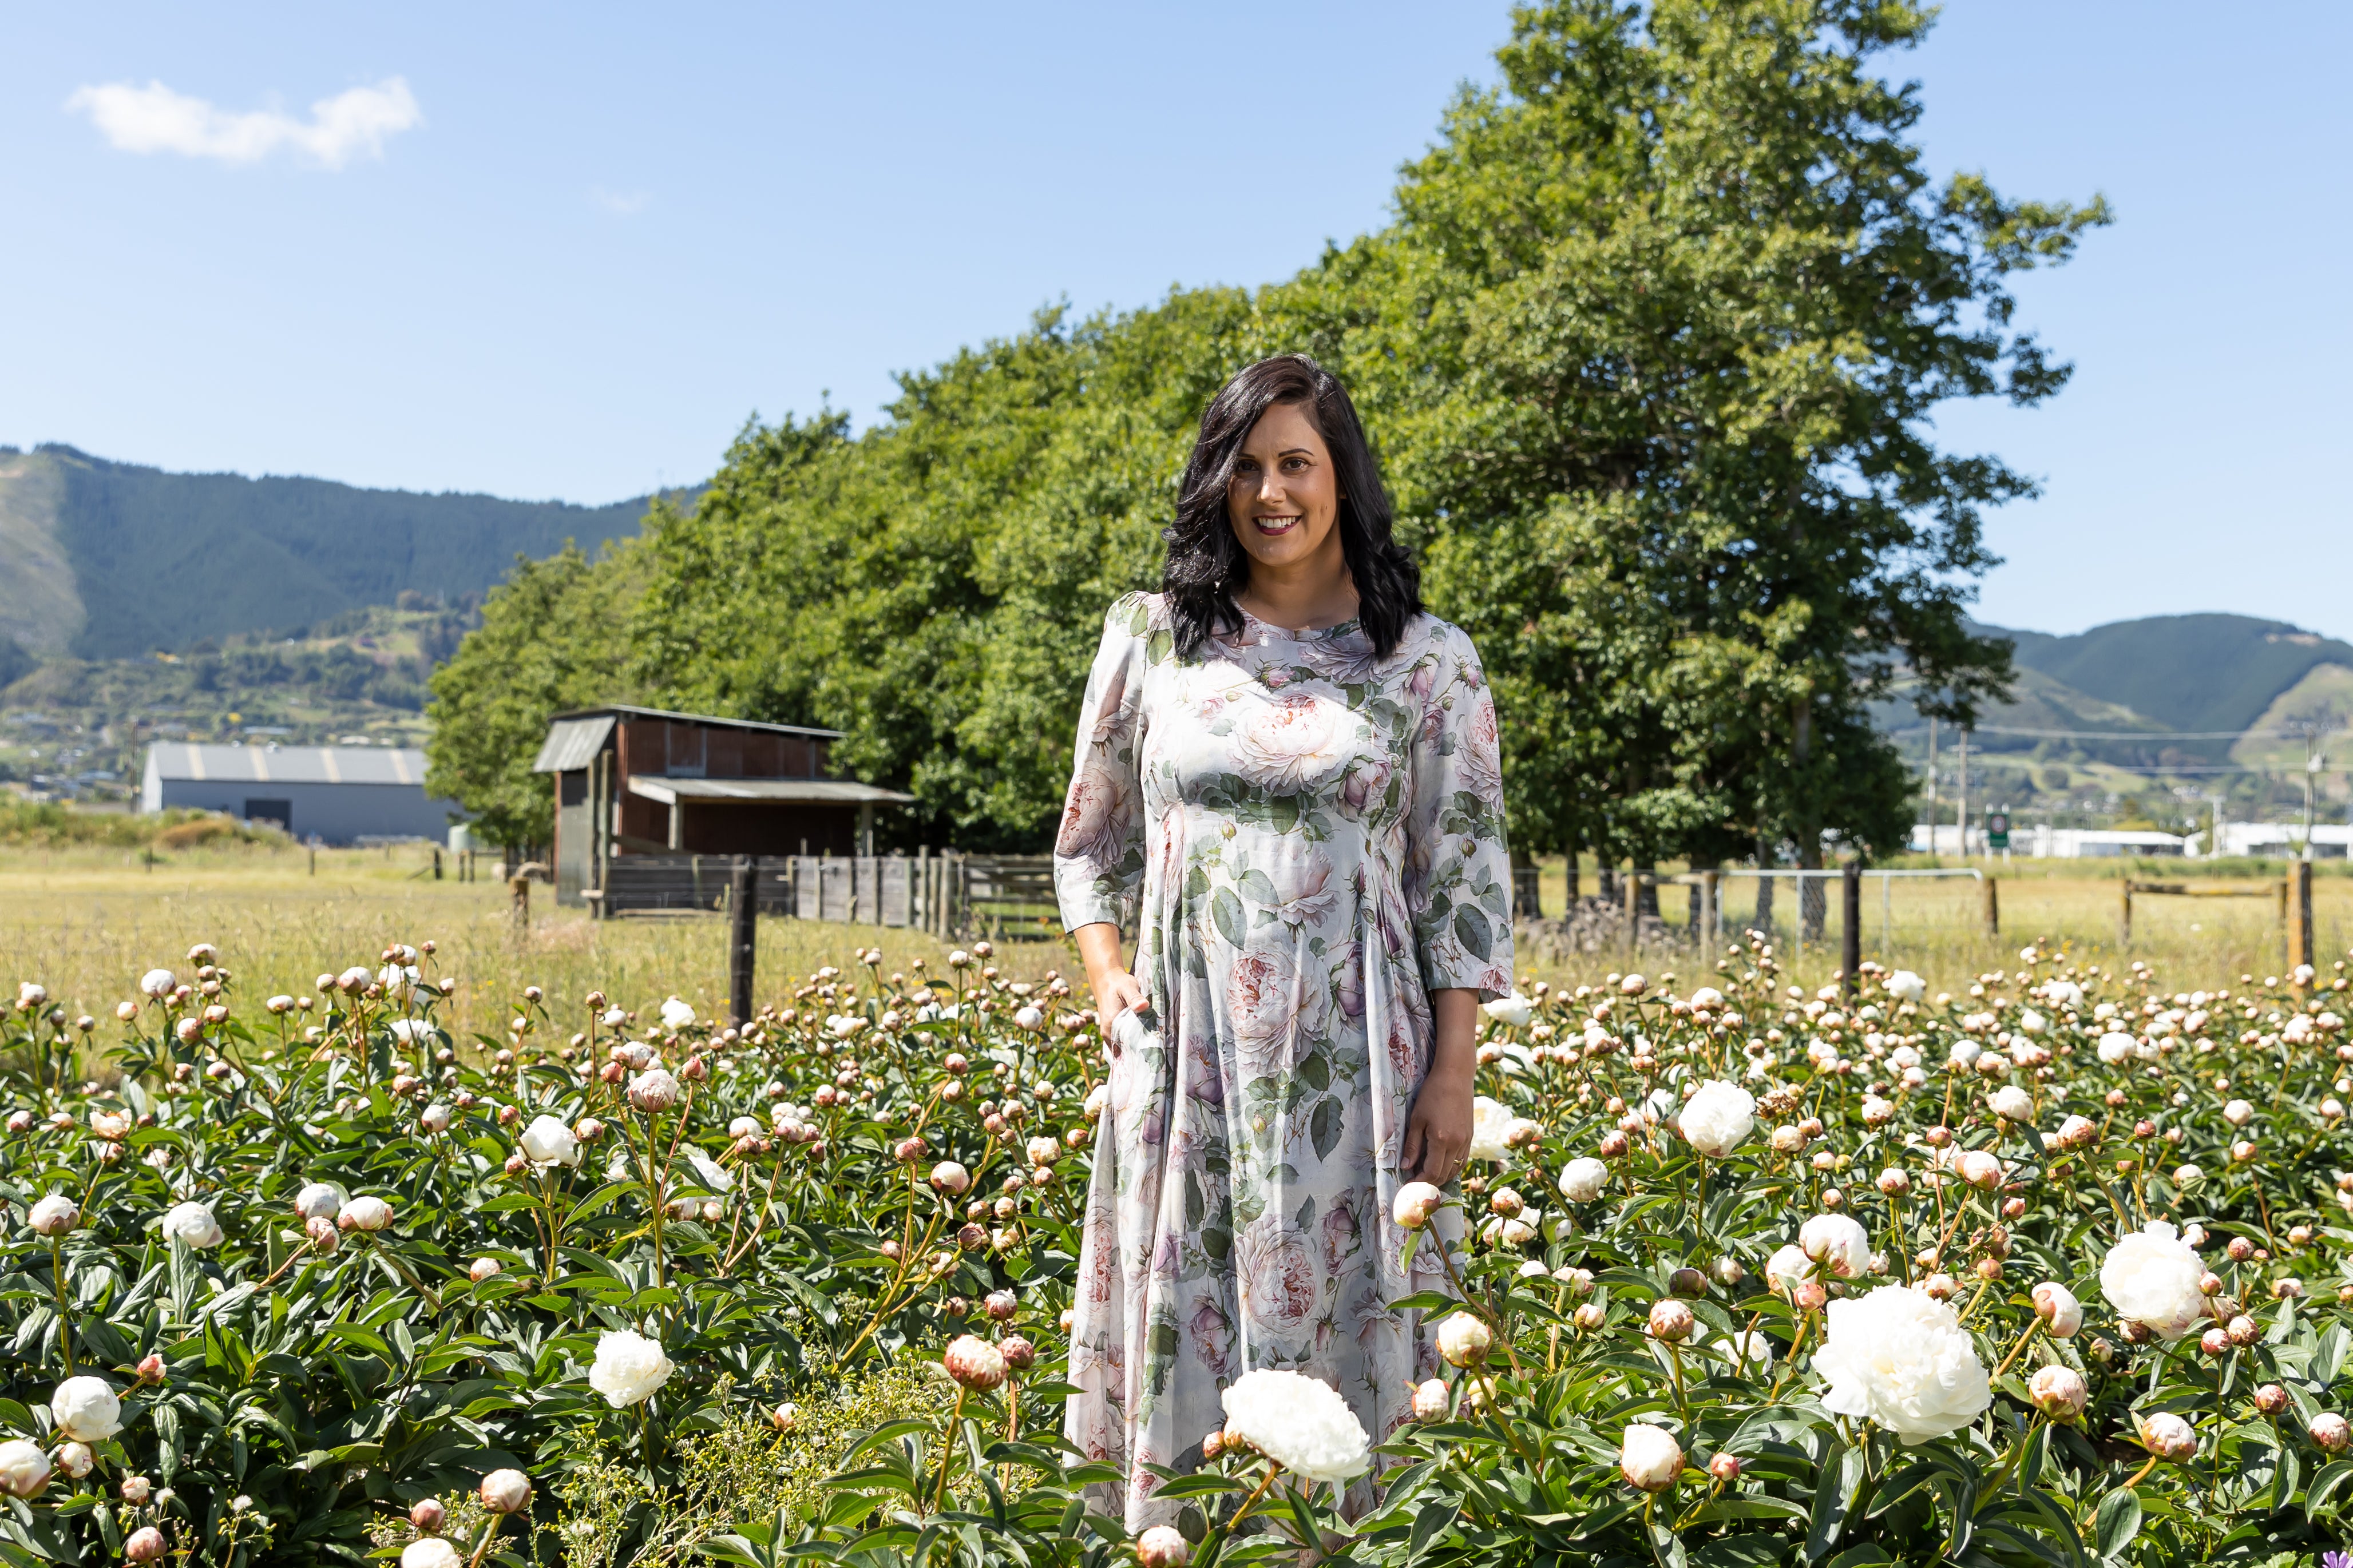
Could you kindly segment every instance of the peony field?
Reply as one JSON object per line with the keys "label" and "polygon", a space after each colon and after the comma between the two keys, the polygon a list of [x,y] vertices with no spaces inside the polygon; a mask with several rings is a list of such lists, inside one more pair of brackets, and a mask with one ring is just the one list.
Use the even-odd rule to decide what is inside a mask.
{"label": "peony field", "polygon": [[[433,943],[396,944],[293,995],[246,995],[233,953],[199,942],[183,965],[127,977],[113,1016],[71,1016],[27,977],[8,1016],[0,1552],[11,1563],[738,1563],[1234,1564],[2156,1564],[2306,1563],[2347,1539],[2353,1179],[2344,964],[2201,989],[2030,944],[2006,971],[1930,976],[1873,965],[1809,990],[1756,934],[1700,974],[1612,973],[1583,985],[1524,984],[1483,1009],[1474,1158],[1458,1187],[1399,1186],[1391,1231],[1404,1249],[1437,1252],[1447,1287],[1389,1304],[1424,1314],[1446,1370],[1413,1390],[1409,1421],[1369,1434],[1331,1387],[1297,1370],[1240,1375],[1197,1466],[1155,1474],[1171,1521],[1131,1536],[1107,1500],[1118,1478],[1064,1441],[1060,1409],[1079,1221],[1103,1108],[1102,1041],[1066,978],[1001,973],[988,944],[887,973],[878,951],[796,978],[740,1028],[664,997],[515,995],[502,1034],[453,1037]],[[1371,1505],[1341,1505],[1369,1473]]]}

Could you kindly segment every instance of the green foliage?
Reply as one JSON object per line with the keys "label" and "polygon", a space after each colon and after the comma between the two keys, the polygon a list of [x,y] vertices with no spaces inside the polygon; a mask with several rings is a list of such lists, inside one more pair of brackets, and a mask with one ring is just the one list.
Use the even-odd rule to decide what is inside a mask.
{"label": "green foliage", "polygon": [[273,827],[250,824],[218,814],[176,807],[153,815],[77,811],[62,805],[0,799],[0,842],[12,847],[44,848],[90,846],[106,847],[180,849],[214,842],[284,845],[287,837]]}
{"label": "green foliage", "polygon": [[432,677],[427,788],[429,795],[454,799],[474,816],[474,830],[493,845],[543,845],[552,841],[554,811],[550,779],[531,772],[552,713],[628,699],[629,609],[642,590],[644,543],[629,542],[608,549],[593,563],[574,544],[544,561],[519,560],[513,575],[489,597],[481,626]]}
{"label": "green foliage", "polygon": [[853,440],[838,413],[745,430],[691,514],[662,513],[648,533],[650,581],[633,624],[637,678],[651,699],[669,706],[844,730],[835,762],[857,776],[903,781],[919,800],[890,830],[976,846],[1035,843],[1061,804],[1071,731],[1105,603],[1157,577],[1160,528],[1198,409],[1235,363],[1250,305],[1240,293],[1181,292],[1155,310],[1073,325],[1050,310],[1024,335],[963,353],[934,371],[906,376],[887,421]]}
{"label": "green foliage", "polygon": [[1877,74],[1881,58],[1926,33],[1928,11],[1877,0],[1565,1],[1517,11],[1499,87],[1459,99],[1435,147],[1403,171],[1393,225],[1255,294],[1180,290],[1155,308],[1070,326],[1060,313],[906,381],[885,422],[854,438],[838,414],[745,430],[700,507],[657,515],[635,633],[640,686],[675,706],[841,728],[840,763],[917,793],[916,836],[1036,846],[1059,805],[1077,697],[1101,605],[1151,581],[1193,420],[1222,377],[1261,353],[1303,348],[1341,371],[1384,454],[1406,534],[1426,552],[1429,602],[1479,642],[1501,701],[1515,842],[1537,850],[1586,847],[1613,858],[1717,858],[1788,843],[1816,865],[1825,833],[1885,852],[1910,821],[1907,777],[1868,712],[1904,677],[1920,710],[1964,720],[2010,679],[2005,646],[1965,626],[1968,579],[1989,566],[1980,512],[2033,488],[1996,458],[1938,450],[1927,420],[1946,399],[1994,396],[2031,405],[2059,390],[2068,372],[2011,322],[2010,274],[2062,262],[2107,209],[2005,200],[1976,174],[1933,183],[1915,142],[1916,95]]}
{"label": "green foliage", "polygon": [[2004,202],[1974,175],[1934,186],[1912,141],[1917,100],[1873,73],[1875,58],[1925,33],[1928,13],[1900,4],[1565,1],[1518,12],[1499,88],[1458,100],[1437,147],[1405,171],[1398,222],[1301,279],[1303,325],[1377,413],[1402,500],[1431,545],[1435,596],[1478,639],[1505,704],[1515,835],[1535,848],[1585,844],[1614,856],[1719,855],[1757,840],[1792,839],[1810,861],[1823,828],[1884,849],[1907,821],[1902,770],[1865,721],[1864,704],[1909,668],[1929,710],[1961,715],[2006,682],[2002,648],[1961,626],[1966,579],[1988,567],[1978,512],[2031,488],[1996,459],[1939,453],[1926,421],[1944,398],[1997,395],[2029,404],[2057,391],[2066,373],[2010,322],[2007,273],[2061,261],[2106,210]]}

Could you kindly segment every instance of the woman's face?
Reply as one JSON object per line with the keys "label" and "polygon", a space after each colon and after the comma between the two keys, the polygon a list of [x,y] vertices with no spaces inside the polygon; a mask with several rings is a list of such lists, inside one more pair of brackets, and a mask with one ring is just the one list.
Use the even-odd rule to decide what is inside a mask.
{"label": "woman's face", "polygon": [[1228,508],[1230,523],[1240,542],[1256,565],[1280,570],[1296,567],[1328,551],[1336,562],[1341,548],[1335,523],[1341,494],[1329,451],[1303,402],[1273,405],[1261,416],[1247,437],[1229,486]]}

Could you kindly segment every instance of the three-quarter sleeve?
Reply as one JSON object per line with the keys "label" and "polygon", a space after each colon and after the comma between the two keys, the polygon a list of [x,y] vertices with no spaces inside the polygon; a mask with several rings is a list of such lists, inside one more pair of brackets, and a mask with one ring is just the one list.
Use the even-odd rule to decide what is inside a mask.
{"label": "three-quarter sleeve", "polygon": [[1505,827],[1497,715],[1476,651],[1461,631],[1441,624],[1411,685],[1425,695],[1411,749],[1405,892],[1413,921],[1422,980],[1427,989],[1467,988],[1489,999],[1513,990],[1512,875]]}
{"label": "three-quarter sleeve", "polygon": [[1143,812],[1139,768],[1148,617],[1140,595],[1129,595],[1113,605],[1106,616],[1103,639],[1088,680],[1077,731],[1073,769],[1055,847],[1054,868],[1058,899],[1066,931],[1093,922],[1130,923],[1144,876]]}

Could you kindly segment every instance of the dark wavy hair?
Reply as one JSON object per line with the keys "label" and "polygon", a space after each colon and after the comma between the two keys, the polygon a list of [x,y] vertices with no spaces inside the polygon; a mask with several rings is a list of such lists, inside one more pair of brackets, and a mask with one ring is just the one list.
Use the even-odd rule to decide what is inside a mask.
{"label": "dark wavy hair", "polygon": [[1229,515],[1229,489],[1238,457],[1250,430],[1269,408],[1280,405],[1303,405],[1332,456],[1341,494],[1336,522],[1345,563],[1360,598],[1358,620],[1378,658],[1393,653],[1411,619],[1422,610],[1418,560],[1393,538],[1391,505],[1364,429],[1348,395],[1335,377],[1304,354],[1284,354],[1261,361],[1236,374],[1214,397],[1201,417],[1196,445],[1182,479],[1176,519],[1162,533],[1168,546],[1162,583],[1179,656],[1190,659],[1213,634],[1239,631],[1242,619],[1234,595],[1249,583],[1250,558],[1235,535]]}

